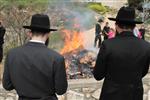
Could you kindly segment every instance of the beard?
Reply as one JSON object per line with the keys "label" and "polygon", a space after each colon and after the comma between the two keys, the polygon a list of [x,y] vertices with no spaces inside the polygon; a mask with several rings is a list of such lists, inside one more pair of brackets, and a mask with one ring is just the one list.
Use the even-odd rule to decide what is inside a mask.
{"label": "beard", "polygon": [[45,43],[46,46],[50,45],[49,44],[49,37],[48,37]]}

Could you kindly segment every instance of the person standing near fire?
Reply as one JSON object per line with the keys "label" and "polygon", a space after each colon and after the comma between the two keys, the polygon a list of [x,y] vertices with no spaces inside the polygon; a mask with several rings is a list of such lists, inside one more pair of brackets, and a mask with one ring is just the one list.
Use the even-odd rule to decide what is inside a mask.
{"label": "person standing near fire", "polygon": [[114,38],[116,33],[114,32],[116,31],[112,28],[110,28],[110,31],[108,33],[108,39]]}
{"label": "person standing near fire", "polygon": [[2,62],[3,56],[3,47],[4,41],[4,37],[6,30],[2,24],[2,22],[0,22],[0,62]]}
{"label": "person standing near fire", "polygon": [[109,35],[108,37],[110,29],[109,24],[107,21],[104,27],[102,32],[104,37],[104,40],[108,39]]}
{"label": "person standing near fire", "polygon": [[95,27],[95,34],[94,47],[96,47],[97,46],[97,42],[98,40],[98,47],[100,47],[102,39],[101,41],[101,34],[102,30],[101,29],[101,25],[103,21],[101,18],[100,18],[96,24]]}
{"label": "person standing near fire", "polygon": [[130,7],[121,7],[117,14],[116,18],[109,18],[110,20],[115,21],[116,21],[115,25],[117,32],[118,35],[114,38],[105,40],[102,44],[98,55],[97,58],[93,73],[96,80],[102,80],[104,77],[104,81],[101,93],[100,98],[99,100],[143,100],[143,91],[144,93],[143,87],[142,78],[148,73],[150,61],[150,43],[144,40],[139,38],[134,35],[133,30],[135,28],[136,24],[140,24],[143,22],[137,21],[135,19],[135,9]]}
{"label": "person standing near fire", "polygon": [[29,32],[29,36],[31,36],[31,40],[27,43],[22,46],[13,49],[8,52],[5,62],[4,68],[3,79],[2,84],[3,82],[3,87],[7,90],[11,90],[15,89],[17,92],[19,96],[19,100],[58,100],[56,94],[61,95],[65,93],[67,89],[68,83],[67,85],[67,80],[65,68],[65,64],[64,57],[58,53],[48,48],[45,44],[45,43],[49,36],[51,31],[56,31],[56,29],[50,29],[50,21],[48,16],[44,14],[36,14],[32,16],[32,17],[30,26],[22,26],[25,28],[30,30]]}

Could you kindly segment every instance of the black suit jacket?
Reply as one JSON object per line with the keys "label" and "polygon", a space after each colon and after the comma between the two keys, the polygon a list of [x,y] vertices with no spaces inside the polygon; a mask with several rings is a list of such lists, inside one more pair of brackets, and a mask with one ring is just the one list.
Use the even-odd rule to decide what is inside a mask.
{"label": "black suit jacket", "polygon": [[143,96],[142,78],[147,74],[149,68],[150,58],[150,44],[147,42],[141,39],[135,37],[132,32],[122,32],[116,37],[112,39],[109,39],[103,42],[100,49],[94,70],[94,76],[96,80],[100,80],[104,78],[105,78],[100,98],[100,100],[142,100]]}
{"label": "black suit jacket", "polygon": [[[10,50],[10,51],[7,56],[5,62],[3,78],[3,86],[6,90],[10,90],[15,89],[20,97],[21,98],[29,98],[29,100],[42,98],[46,98],[47,96],[51,96],[56,97],[55,93],[58,93],[56,94],[60,95],[66,92],[67,88],[67,82],[65,69],[65,65],[63,56],[59,55],[59,54],[52,50],[47,48],[44,44],[40,43],[30,42],[23,46]],[[42,99],[42,100],[46,100],[45,99]],[[50,99],[46,99],[47,100],[49,100]],[[27,99],[22,99],[25,100]]]}

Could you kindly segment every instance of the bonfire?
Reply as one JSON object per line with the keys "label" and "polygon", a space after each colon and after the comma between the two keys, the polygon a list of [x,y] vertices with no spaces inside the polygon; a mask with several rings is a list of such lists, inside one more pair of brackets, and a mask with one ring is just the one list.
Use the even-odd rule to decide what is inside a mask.
{"label": "bonfire", "polygon": [[74,79],[85,78],[89,78],[93,77],[92,72],[93,68],[95,64],[96,57],[96,53],[91,51],[86,50],[83,45],[84,41],[82,35],[83,33],[78,30],[74,29],[76,30],[65,30],[67,29],[61,31],[64,33],[64,46],[60,53],[63,55],[64,55],[65,59],[66,68],[68,79]]}

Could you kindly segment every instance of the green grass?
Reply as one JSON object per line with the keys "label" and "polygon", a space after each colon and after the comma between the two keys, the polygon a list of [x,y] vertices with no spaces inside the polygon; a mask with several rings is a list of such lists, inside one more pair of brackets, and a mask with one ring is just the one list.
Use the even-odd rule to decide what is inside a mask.
{"label": "green grass", "polygon": [[109,11],[109,8],[105,6],[104,6],[100,3],[88,3],[87,7],[93,10],[98,13],[103,14],[104,14]]}

